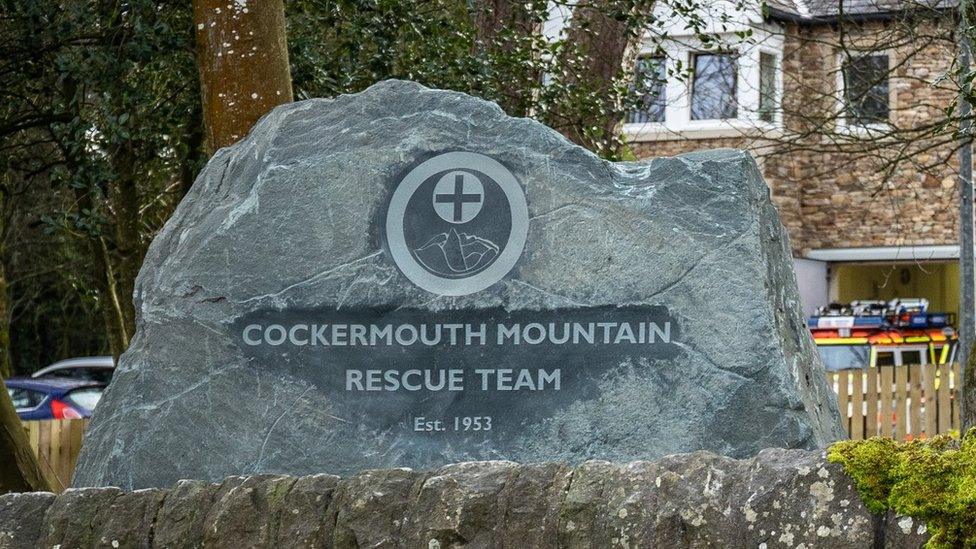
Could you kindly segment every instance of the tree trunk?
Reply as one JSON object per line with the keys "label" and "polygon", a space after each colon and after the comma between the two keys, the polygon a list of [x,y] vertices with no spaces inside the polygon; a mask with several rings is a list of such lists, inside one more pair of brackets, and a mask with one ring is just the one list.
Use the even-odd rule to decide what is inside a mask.
{"label": "tree trunk", "polygon": [[259,2],[228,2],[224,0],[194,0],[194,22],[196,30],[197,55],[208,153],[232,144],[245,136],[257,120],[275,106],[292,101],[293,96],[288,59],[283,0],[263,0]]}
{"label": "tree trunk", "polygon": [[541,39],[541,16],[545,15],[545,4],[536,7],[533,2],[506,0],[475,0],[473,4],[473,17],[475,29],[475,54],[486,57],[492,68],[501,97],[498,102],[505,112],[512,116],[529,116],[534,100],[531,91],[537,89],[541,77],[537,41]]}
{"label": "tree trunk", "polygon": [[111,198],[115,215],[116,240],[115,245],[118,256],[117,279],[117,290],[118,312],[123,329],[122,349],[124,350],[135,331],[135,313],[133,299],[135,281],[140,267],[143,255],[143,247],[141,241],[141,231],[140,200],[136,182],[132,170],[134,159],[130,146],[127,142],[113,156],[117,181],[111,187]]}
{"label": "tree trunk", "polygon": [[8,195],[5,189],[0,191],[0,241],[0,379],[11,377],[13,373],[12,353],[10,335],[11,308],[12,298],[6,275],[6,244],[10,219],[7,206]]}
{"label": "tree trunk", "polygon": [[653,8],[654,0],[595,0],[585,5],[578,5],[573,11],[559,65],[563,85],[570,92],[547,113],[548,123],[575,143],[607,156],[613,156],[617,148],[617,137],[624,113],[618,94],[614,89],[615,80],[629,68],[637,52],[636,45],[644,30],[643,19]]}
{"label": "tree trunk", "polygon": [[[128,330],[124,314],[122,310],[122,300],[119,298],[115,272],[108,249],[103,237],[95,235],[87,235],[87,242],[91,259],[91,276],[100,301],[99,307],[105,323],[106,333],[111,353],[117,362],[119,357],[125,350],[132,335]],[[76,192],[76,200],[78,211],[94,211],[95,206],[89,191],[79,188]],[[129,301],[131,307],[131,295]]]}
{"label": "tree trunk", "polygon": [[13,406],[10,396],[5,389],[0,388],[0,494],[10,492],[50,491],[50,485],[41,470],[35,454],[30,447],[28,438],[22,423]]}
{"label": "tree trunk", "polygon": [[[10,325],[10,301],[9,288],[6,277],[6,270],[2,261],[0,261],[0,378],[5,378],[13,376],[13,366],[11,356]],[[0,257],[2,257],[2,246],[0,246]]]}
{"label": "tree trunk", "polygon": [[117,363],[120,356],[125,350],[132,335],[128,332],[116,281],[116,277],[106,243],[102,237],[92,237],[88,240],[93,260],[92,265],[96,288],[102,301],[100,308],[106,323],[106,330],[112,355]]}
{"label": "tree trunk", "polygon": [[960,417],[961,424],[960,429],[960,434],[964,435],[972,429],[976,429],[976,345],[974,345],[967,357],[967,362],[961,365],[962,369],[961,376],[961,390],[959,391]]}
{"label": "tree trunk", "polygon": [[960,26],[957,32],[960,70],[962,74],[961,87],[957,103],[958,107],[960,143],[959,152],[960,214],[959,218],[960,256],[960,319],[958,340],[962,382],[959,393],[961,426],[960,431],[963,435],[971,428],[976,427],[976,363],[973,356],[974,334],[976,319],[976,294],[976,258],[974,254],[974,198],[972,154],[973,156],[971,83],[967,78],[971,73],[972,41],[968,33],[972,22],[972,5],[970,0],[964,0],[958,3]]}

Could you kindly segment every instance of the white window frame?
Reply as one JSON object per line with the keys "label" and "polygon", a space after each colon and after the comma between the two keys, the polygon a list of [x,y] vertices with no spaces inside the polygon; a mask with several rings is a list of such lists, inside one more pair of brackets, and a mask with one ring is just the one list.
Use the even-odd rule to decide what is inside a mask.
{"label": "white window frame", "polygon": [[[783,65],[783,52],[766,46],[760,46],[756,55],[756,83],[757,97],[755,113],[755,120],[757,124],[767,126],[771,128],[778,128],[782,126],[783,107],[782,109],[784,72]],[[774,85],[775,87],[773,99],[774,104],[772,121],[768,121],[760,119],[761,99],[761,54],[771,55],[775,59],[774,72]]]}
{"label": "white window frame", "polygon": [[[686,90],[688,106],[687,115],[687,120],[690,125],[702,123],[709,124],[726,122],[741,119],[743,105],[741,97],[742,52],[741,48],[735,48],[707,50],[702,49],[696,50],[689,50],[685,59],[686,64],[692,71],[686,83]],[[695,71],[697,56],[731,56],[733,60],[733,66],[735,73],[734,99],[736,104],[736,116],[725,118],[692,119],[691,114],[694,97]]]}
{"label": "white window frame", "polygon": [[[629,142],[736,137],[760,134],[772,136],[782,131],[784,33],[781,28],[754,28],[753,38],[746,42],[738,41],[732,32],[722,36],[734,42],[727,47],[703,48],[696,37],[676,37],[661,44],[667,71],[665,117],[664,122],[623,123],[623,134]],[[736,54],[738,61],[736,67],[737,77],[736,84],[737,118],[691,120],[691,95],[694,77],[688,73],[694,54],[725,53]],[[774,122],[759,120],[759,52],[775,55],[777,62]],[[639,48],[638,56],[654,56],[662,53],[648,43]],[[677,76],[677,62],[680,58],[686,72]]]}
{"label": "white window frame", "polygon": [[[839,133],[868,136],[881,132],[889,131],[893,126],[891,118],[895,110],[895,87],[894,82],[895,76],[893,72],[895,66],[894,59],[894,51],[890,49],[864,51],[856,50],[851,51],[849,56],[840,51],[835,54],[836,78],[835,76],[836,127]],[[888,62],[888,120],[884,122],[861,123],[853,122],[847,117],[846,94],[846,87],[843,64],[846,59],[865,56],[882,56],[887,56]]]}

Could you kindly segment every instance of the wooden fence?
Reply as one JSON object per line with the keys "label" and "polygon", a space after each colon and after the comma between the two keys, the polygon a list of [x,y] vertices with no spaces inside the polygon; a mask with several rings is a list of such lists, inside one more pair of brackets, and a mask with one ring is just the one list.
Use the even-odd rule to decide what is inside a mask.
{"label": "wooden fence", "polygon": [[88,424],[89,419],[75,419],[71,420],[52,420],[30,421],[23,422],[29,438],[31,447],[37,456],[43,472],[48,478],[53,490],[59,492],[70,486],[74,471],[77,458],[81,448],[83,433]]}
{"label": "wooden fence", "polygon": [[850,437],[855,440],[878,436],[888,436],[900,440],[926,437],[959,429],[959,402],[955,395],[960,379],[960,364],[947,365],[916,365],[882,366],[860,370],[848,370],[828,373],[828,381],[837,395],[842,422]]}

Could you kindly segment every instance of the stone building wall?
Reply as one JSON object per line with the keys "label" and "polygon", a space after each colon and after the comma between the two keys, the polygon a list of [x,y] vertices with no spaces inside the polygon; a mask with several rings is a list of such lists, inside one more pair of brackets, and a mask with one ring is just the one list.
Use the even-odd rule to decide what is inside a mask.
{"label": "stone building wall", "polygon": [[[801,255],[810,249],[951,244],[957,243],[957,198],[955,145],[950,136],[928,137],[954,100],[950,87],[936,82],[949,70],[953,54],[951,29],[944,24],[909,25],[904,22],[890,23],[874,22],[846,28],[842,39],[835,25],[786,26],[783,60],[783,112],[785,131],[752,136],[639,142],[630,145],[637,157],[660,156],[716,147],[741,147],[750,149],[759,159],[795,251]],[[899,128],[916,128],[916,134],[900,137],[870,137],[837,124],[841,39],[848,51],[876,51],[884,48],[892,58],[891,120]]]}

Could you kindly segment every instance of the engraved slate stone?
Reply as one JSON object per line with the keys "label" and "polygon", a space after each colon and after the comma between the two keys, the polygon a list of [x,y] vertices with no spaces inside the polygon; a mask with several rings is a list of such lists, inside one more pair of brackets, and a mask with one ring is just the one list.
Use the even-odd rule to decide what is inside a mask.
{"label": "engraved slate stone", "polygon": [[607,163],[536,122],[505,116],[497,106],[459,93],[433,90],[405,81],[385,81],[359,94],[284,105],[263,118],[245,140],[214,155],[147,254],[136,288],[138,330],[88,430],[74,480],[77,486],[159,487],[187,478],[215,480],[231,475],[265,473],[348,475],[366,469],[391,467],[434,468],[457,461],[501,459],[523,462],[601,459],[622,462],[702,449],[734,457],[752,456],[764,447],[817,448],[842,436],[837,409],[800,313],[787,239],[757,168],[746,152],[719,150],[632,163]]}

